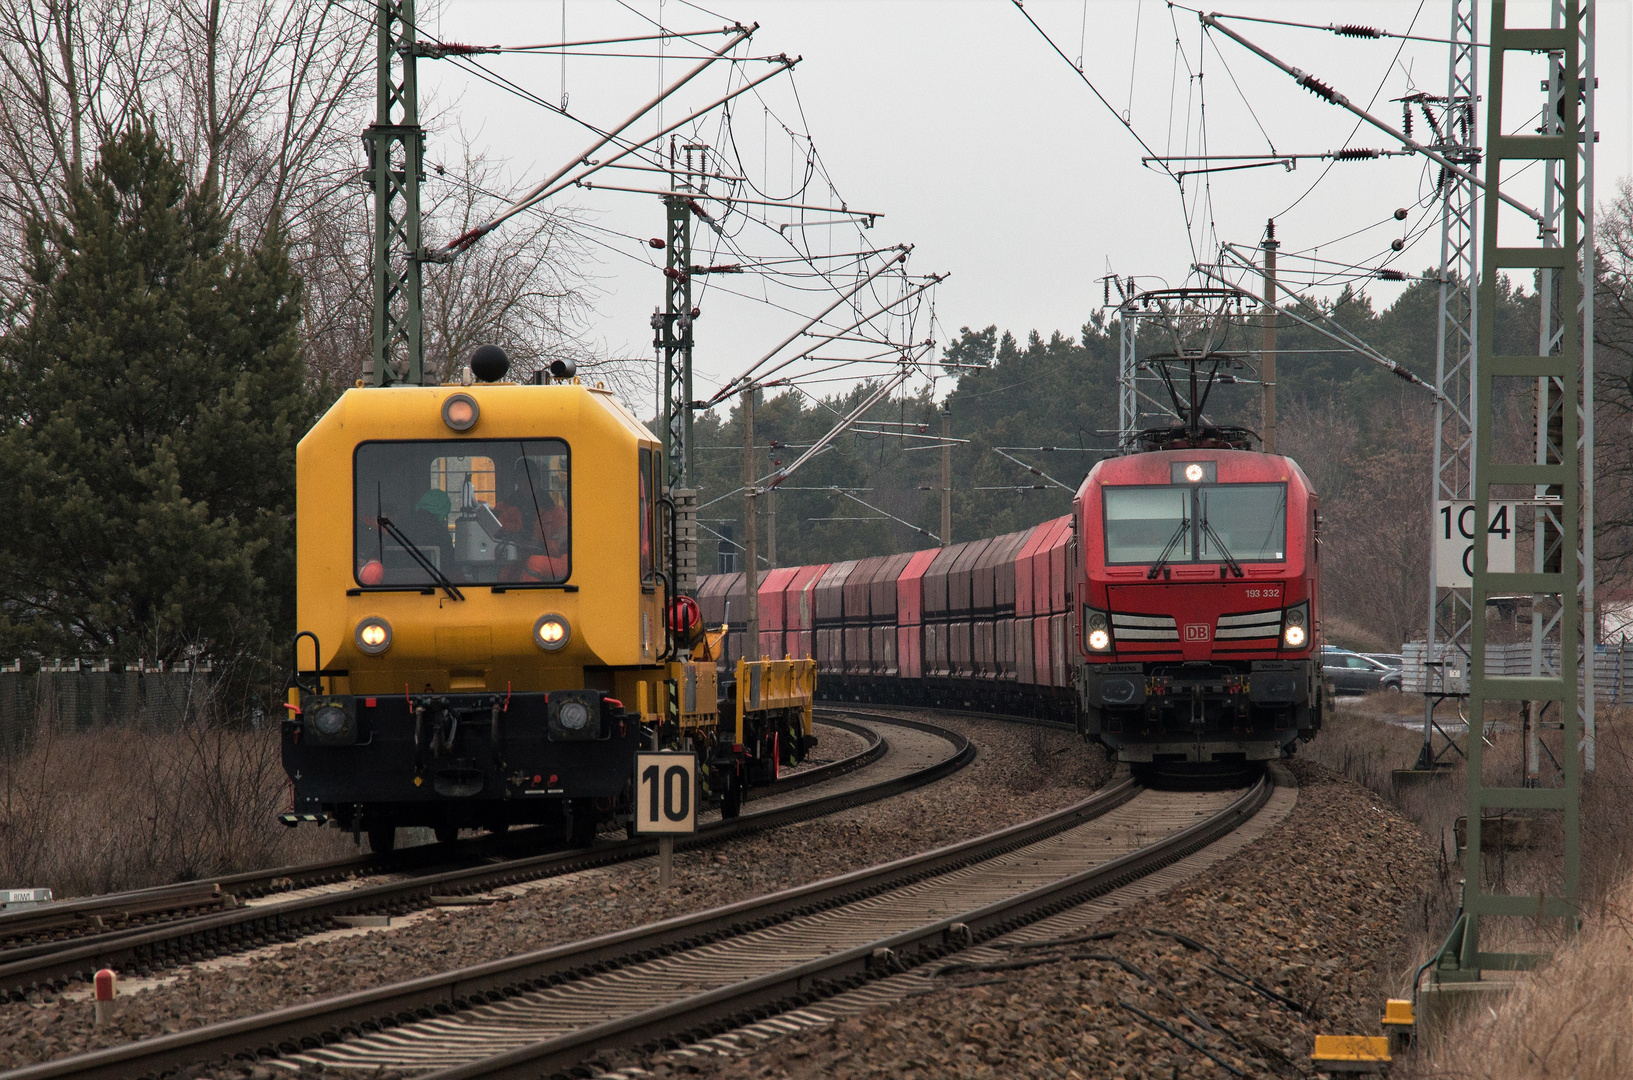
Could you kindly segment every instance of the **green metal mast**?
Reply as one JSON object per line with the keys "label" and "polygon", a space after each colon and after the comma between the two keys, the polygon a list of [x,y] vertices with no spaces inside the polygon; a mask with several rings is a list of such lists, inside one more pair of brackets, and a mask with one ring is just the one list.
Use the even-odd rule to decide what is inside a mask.
{"label": "green metal mast", "polygon": [[422,312],[422,257],[420,188],[423,181],[424,133],[418,121],[416,63],[418,47],[414,0],[376,0],[377,82],[377,118],[363,136],[368,154],[367,176],[373,191],[374,211],[372,352],[363,372],[366,384],[378,387],[399,383],[422,386],[425,382]]}
{"label": "green metal mast", "polygon": [[[1579,813],[1582,761],[1580,652],[1585,641],[1591,673],[1592,635],[1583,635],[1581,586],[1586,568],[1583,556],[1584,503],[1591,507],[1591,447],[1584,465],[1579,433],[1592,408],[1591,357],[1584,349],[1582,298],[1592,279],[1591,235],[1584,236],[1581,200],[1584,163],[1591,172],[1593,134],[1583,115],[1592,111],[1593,0],[1563,0],[1549,28],[1509,28],[1506,0],[1492,0],[1479,318],[1473,497],[1477,522],[1489,521],[1492,487],[1550,492],[1535,508],[1553,523],[1563,557],[1543,560],[1530,572],[1494,572],[1487,569],[1487,530],[1475,529],[1471,605],[1473,619],[1466,786],[1467,844],[1464,859],[1464,914],[1436,965],[1441,980],[1478,979],[1481,971],[1527,967],[1534,957],[1480,951],[1480,922],[1487,916],[1578,919],[1580,846]],[[1481,828],[1509,810],[1559,815],[1564,847],[1561,879],[1542,895],[1487,892]],[[1537,702],[1553,713],[1562,732],[1556,786],[1509,786],[1485,774],[1483,731],[1489,702]],[[1557,661],[1522,676],[1487,673],[1488,598],[1529,593],[1557,609]],[[1498,277],[1505,272],[1543,271],[1556,293],[1556,310],[1562,313],[1553,344],[1534,355],[1498,355],[1495,351]],[[1503,130],[1504,71],[1511,54],[1540,54],[1580,90],[1557,95],[1557,117],[1534,135],[1507,135]],[[1552,411],[1541,397],[1539,423],[1558,432],[1547,437],[1555,450],[1527,463],[1501,459],[1493,428],[1499,378],[1549,387],[1563,407]],[[1518,233],[1499,240],[1499,200],[1535,161],[1560,177],[1555,202],[1541,219],[1541,237],[1525,247]]]}
{"label": "green metal mast", "polygon": [[665,403],[665,435],[671,485],[690,488],[694,471],[692,428],[693,322],[691,262],[691,213],[688,197],[681,195],[667,196],[668,248],[663,336]]}
{"label": "green metal mast", "polygon": [[670,148],[671,194],[664,196],[667,213],[665,285],[665,306],[653,315],[654,343],[662,361],[661,410],[669,487],[689,490],[695,475],[693,455],[693,364],[692,237],[694,152],[703,148],[686,145],[684,163],[678,162],[673,141]]}

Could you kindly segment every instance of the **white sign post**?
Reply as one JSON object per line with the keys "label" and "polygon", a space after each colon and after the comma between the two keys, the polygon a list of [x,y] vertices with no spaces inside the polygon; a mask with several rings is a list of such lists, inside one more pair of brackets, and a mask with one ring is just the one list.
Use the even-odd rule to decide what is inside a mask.
{"label": "white sign post", "polygon": [[635,766],[635,821],[637,834],[657,834],[659,838],[660,885],[667,887],[672,882],[674,835],[696,833],[696,753],[679,751],[637,752]]}
{"label": "white sign post", "polygon": [[[1442,501],[1437,504],[1434,551],[1436,587],[1472,589],[1475,527],[1475,504],[1471,501]],[[1493,502],[1489,504],[1490,517],[1486,527],[1488,548],[1487,567],[1489,572],[1510,573],[1515,570],[1515,537],[1518,530],[1517,510],[1520,504],[1516,502]]]}

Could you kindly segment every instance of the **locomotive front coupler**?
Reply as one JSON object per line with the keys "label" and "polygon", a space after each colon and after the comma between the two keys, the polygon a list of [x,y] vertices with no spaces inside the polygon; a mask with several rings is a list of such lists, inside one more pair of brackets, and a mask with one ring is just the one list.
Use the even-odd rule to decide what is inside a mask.
{"label": "locomotive front coupler", "polygon": [[500,718],[508,708],[510,697],[509,693],[476,695],[405,695],[415,720],[414,741],[416,764],[422,764],[424,751],[429,750],[432,759],[452,755],[459,740],[461,721],[476,723],[487,722],[493,759],[496,765],[502,766],[502,738]]}

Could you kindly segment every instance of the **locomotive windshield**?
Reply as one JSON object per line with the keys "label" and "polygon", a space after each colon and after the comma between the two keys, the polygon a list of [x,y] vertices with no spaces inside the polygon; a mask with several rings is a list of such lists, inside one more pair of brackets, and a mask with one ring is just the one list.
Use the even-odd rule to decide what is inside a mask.
{"label": "locomotive windshield", "polygon": [[1103,488],[1104,534],[1107,564],[1138,564],[1192,562],[1270,562],[1286,560],[1286,484],[1220,484],[1216,485],[1110,486]]}
{"label": "locomotive windshield", "polygon": [[445,440],[365,443],[357,448],[354,461],[354,578],[364,587],[435,588],[442,578],[457,584],[560,583],[570,574],[570,520],[568,447],[561,440]]}

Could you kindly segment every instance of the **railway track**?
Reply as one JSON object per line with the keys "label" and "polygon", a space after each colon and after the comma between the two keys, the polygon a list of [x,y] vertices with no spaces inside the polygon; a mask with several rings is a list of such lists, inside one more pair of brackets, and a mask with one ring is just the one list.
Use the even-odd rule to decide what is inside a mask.
{"label": "railway track", "polygon": [[[297,939],[332,927],[348,915],[401,915],[447,898],[467,897],[491,889],[649,856],[656,851],[655,839],[635,838],[599,844],[593,848],[484,861],[373,883],[257,903],[241,902],[225,891],[230,880],[258,886],[275,875],[297,882],[288,871],[243,875],[180,886],[227,896],[231,904],[202,914],[186,914],[145,926],[83,932],[76,939],[36,941],[0,951],[0,991],[17,1000],[43,987],[56,989],[88,978],[103,966],[140,976],[185,963]],[[869,726],[827,716],[823,721],[865,735],[870,744],[858,754],[795,774],[761,791],[736,820],[704,820],[696,835],[676,842],[682,850],[822,816],[903,792],[946,776],[974,759],[974,747],[960,734],[925,722],[871,716],[868,722],[895,725],[897,743],[911,747],[896,746]],[[346,878],[336,870],[346,859],[304,869],[328,882]],[[794,795],[819,784],[836,788],[811,799]],[[125,904],[141,894],[93,898],[96,903]],[[166,903],[162,890],[144,890],[157,910]],[[876,778],[858,771],[876,764],[886,775]]]}
{"label": "railway track", "polygon": [[611,1050],[649,1048],[692,1041],[953,958],[1020,927],[1056,916],[1200,851],[1251,818],[1269,798],[1273,784],[1266,777],[1248,789],[1225,792],[1158,792],[1125,780],[1073,806],[998,832],[884,865],[703,912],[472,967],[28,1067],[9,1074],[10,1080],[139,1076],[228,1057],[281,1056],[289,1066],[430,1073],[438,1080],[546,1076],[574,1068]]}

